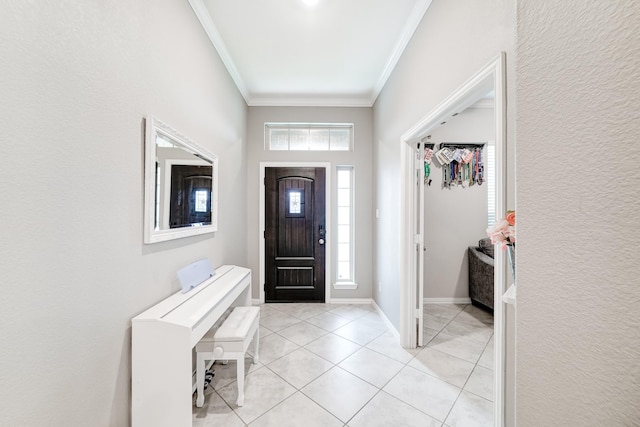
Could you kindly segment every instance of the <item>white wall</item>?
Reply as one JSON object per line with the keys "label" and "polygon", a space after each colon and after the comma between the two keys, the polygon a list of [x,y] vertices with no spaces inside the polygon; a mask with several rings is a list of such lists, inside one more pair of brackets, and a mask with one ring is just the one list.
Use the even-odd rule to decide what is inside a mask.
{"label": "white wall", "polygon": [[[479,239],[486,237],[487,219],[487,150],[485,145],[482,156],[485,161],[485,182],[481,185],[476,184],[465,188],[458,186],[451,188],[443,188],[442,166],[434,159],[431,166],[431,186],[425,188],[425,257],[424,298],[469,298],[468,285],[468,246],[477,246]],[[495,142],[495,123],[494,108],[470,108],[447,120],[446,124],[431,132],[431,142],[436,144],[436,150],[441,142]]]}
{"label": "white wall", "polygon": [[640,297],[640,258],[637,251],[640,246],[640,233],[637,223],[640,200],[638,185],[640,181],[640,32],[640,2],[623,0],[597,1],[518,1],[517,163],[518,167],[517,210],[518,218],[517,409],[518,425],[627,426],[640,424],[640,335],[637,316]]}
{"label": "white wall", "polygon": [[[246,106],[187,2],[145,0],[141,1],[29,2],[4,0],[0,17],[0,122],[2,150],[0,161],[0,269],[2,276],[0,337],[0,426],[128,426],[130,414],[130,319],[179,289],[172,281],[175,270],[199,258],[210,257],[214,264],[245,263],[245,160]],[[143,245],[143,116],[150,112],[220,157],[220,231],[215,234],[150,245]]]}
{"label": "white wall", "polygon": [[[373,219],[372,200],[373,187],[372,142],[372,108],[289,107],[250,107],[248,115],[247,200],[247,232],[248,264],[257,277],[260,265],[259,252],[259,243],[263,233],[259,229],[260,162],[327,162],[331,164],[331,175],[335,177],[335,167],[339,165],[353,165],[355,173],[355,203],[354,207],[355,223],[355,278],[359,288],[352,290],[330,290],[330,298],[372,298],[372,223]],[[264,149],[264,122],[287,122],[354,123],[354,150],[350,152],[297,152],[269,151]],[[327,204],[327,209],[331,209],[335,224],[335,190],[331,202]],[[253,284],[253,298],[258,299],[260,285],[256,280]],[[335,282],[335,265],[332,259],[332,273],[331,284]]]}
{"label": "white wall", "polygon": [[[395,326],[399,328],[400,260],[400,160],[400,137],[404,133],[480,69],[496,58],[500,51],[507,51],[508,98],[512,100],[514,32],[515,17],[514,4],[509,0],[488,0],[471,2],[464,0],[434,0],[374,106],[374,123],[376,191],[374,198],[374,206],[380,209],[381,217],[375,224],[374,281],[382,281],[382,292],[374,292],[375,299]],[[508,108],[508,137],[507,144],[509,165],[507,176],[513,177],[512,128],[514,109],[512,103]],[[513,193],[513,183],[508,181],[509,194]],[[508,197],[507,204],[513,205],[512,197]]]}

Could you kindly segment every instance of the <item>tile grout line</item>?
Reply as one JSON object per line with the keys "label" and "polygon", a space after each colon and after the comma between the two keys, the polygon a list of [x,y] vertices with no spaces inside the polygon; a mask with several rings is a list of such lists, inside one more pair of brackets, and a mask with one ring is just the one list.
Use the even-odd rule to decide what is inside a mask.
{"label": "tile grout line", "polygon": [[[338,365],[343,362],[354,354],[360,351],[365,348],[371,351],[375,351],[367,348],[366,345],[370,343],[388,331],[388,329],[380,332],[377,336],[370,340],[365,344],[361,344],[341,336],[334,333],[336,330],[341,328],[367,315],[365,314],[356,318],[352,319],[348,319],[338,314],[333,313],[333,314],[346,319],[350,321],[343,325],[325,334],[302,346],[293,351],[298,351],[301,347],[313,354],[316,354],[310,350],[305,348],[308,345],[330,334],[335,336],[346,340],[359,346],[360,348],[345,357],[336,363],[335,363],[324,358],[320,355],[316,355],[324,360],[326,360],[333,365],[332,367],[300,388],[298,388],[279,375],[274,371],[269,368],[269,366],[265,365],[268,369],[279,377],[288,384],[295,388],[297,392],[301,393],[330,414],[344,425],[348,425],[349,422],[363,409],[368,405],[370,401],[382,391],[382,388],[375,385]],[[345,422],[343,421],[330,411],[319,403],[315,401],[312,397],[306,394],[302,389],[315,381],[322,376],[326,374],[336,368],[338,368],[368,384],[373,387],[377,389],[376,393],[368,400],[364,404],[356,413]],[[382,386],[383,387],[397,375],[400,371],[400,369],[397,373]],[[277,333],[280,331],[275,331],[275,333],[282,337],[283,339],[287,339],[287,338]],[[301,320],[311,325],[316,326],[306,321],[306,318]],[[383,356],[389,357],[381,353],[377,353]],[[291,397],[292,396],[288,396],[285,400]],[[275,360],[269,363],[275,363]],[[279,358],[286,357],[286,355]],[[394,360],[396,359],[388,358]],[[294,352],[288,353],[290,354]],[[281,402],[277,404],[281,404]],[[268,410],[272,410],[272,408]]]}
{"label": "tile grout line", "polygon": [[[447,426],[446,421],[451,414],[463,391],[467,392],[484,399],[484,400],[488,400],[480,396],[465,389],[466,386],[473,373],[478,365],[479,361],[487,347],[494,333],[492,332],[492,336],[488,340],[478,358],[474,364],[474,366],[471,372],[465,381],[464,385],[460,388],[460,392],[456,398],[443,421],[443,426]],[[458,317],[462,311],[467,308],[467,305],[455,316],[440,330],[436,336],[438,335]],[[492,326],[492,330],[495,328]],[[463,323],[467,323],[462,321],[461,321]]]}
{"label": "tile grout line", "polygon": [[[475,370],[482,355],[486,349],[491,338],[490,337],[484,347],[478,358],[474,364],[474,366],[469,375],[466,379],[464,384],[462,387],[458,387],[460,390],[457,396],[443,420],[442,421],[444,427],[446,422],[446,421],[450,415],[453,409],[461,396],[463,391],[473,394],[474,396],[478,395],[465,389],[466,386],[471,376]],[[429,343],[435,339],[439,335],[463,312],[467,308],[468,304],[453,317],[440,329],[436,335],[429,340]],[[441,379],[442,378],[435,377],[427,373],[424,373],[445,382],[450,383]],[[428,343],[425,343],[423,349],[428,347]],[[461,323],[468,324],[464,321],[460,320]],[[488,400],[481,396],[477,396],[486,400]],[[456,356],[444,353],[451,356],[456,357]],[[434,317],[440,317],[439,315]],[[493,326],[491,329],[494,330]],[[434,350],[438,351],[435,348]],[[411,360],[415,359],[415,357]],[[451,384],[456,387],[455,385]],[[492,335],[493,337],[493,332]],[[460,359],[463,360],[465,359]]]}
{"label": "tile grout line", "polygon": [[[488,370],[479,364],[479,362],[488,347],[493,334],[488,339],[474,364],[470,374],[466,379],[463,386],[459,387],[433,375],[408,365],[414,361],[419,353],[428,347],[429,343],[438,336],[450,325],[456,320],[468,305],[468,304],[445,323],[430,340],[423,345],[415,354],[408,352],[409,357],[406,362],[402,361],[383,353],[381,349],[376,350],[368,346],[388,332],[388,328],[381,329],[367,324],[364,325],[378,332],[373,338],[369,339],[363,344],[335,333],[338,330],[353,323],[358,320],[362,320],[371,313],[377,313],[373,311],[364,309],[368,313],[359,313],[357,317],[349,318],[333,312],[335,310],[349,305],[341,305],[330,310],[326,310],[322,313],[318,313],[310,317],[302,318],[284,310],[280,310],[272,305],[268,305],[276,311],[264,317],[267,318],[274,314],[279,314],[292,317],[299,321],[283,328],[277,331],[272,330],[266,326],[259,325],[271,332],[268,336],[274,334],[279,338],[295,345],[295,349],[273,360],[269,361],[270,365],[302,349],[331,364],[330,368],[299,387],[292,384],[266,364],[262,363],[259,368],[245,375],[251,375],[265,367],[267,371],[273,374],[294,390],[293,392],[271,407],[250,422],[253,423],[273,410],[284,403],[299,392],[346,427],[359,414],[382,392],[388,393],[384,391],[384,388],[395,379],[404,369],[408,367],[458,388],[460,390],[457,396],[442,422],[421,409],[393,395],[389,395],[395,399],[440,423],[445,427],[446,420],[451,414],[453,409],[458,402],[464,390],[471,394],[486,401],[489,400],[485,398],[465,389],[471,377],[476,370],[478,366]],[[328,409],[301,390],[307,386],[333,370],[337,368],[362,381],[375,389],[375,393],[345,422],[340,419]],[[339,365],[363,349],[366,349],[394,361],[401,365],[400,369],[396,372],[386,381],[380,387],[374,384]],[[321,355],[314,352],[306,347],[321,339],[328,337],[330,334],[335,338],[341,338],[357,346],[357,349],[345,356],[334,362]],[[281,332],[305,322],[306,326],[311,326],[322,330],[323,334],[302,345],[280,334]],[[341,318],[348,322],[332,330],[328,330],[312,323],[309,320],[328,313]],[[217,389],[213,389],[213,391],[245,426],[251,425],[243,420],[225,399],[219,394]],[[458,322],[470,326],[476,326],[467,322],[460,320]],[[222,387],[223,388],[229,386],[232,381]],[[445,352],[448,356],[458,357]],[[375,320],[370,320],[375,323]]]}

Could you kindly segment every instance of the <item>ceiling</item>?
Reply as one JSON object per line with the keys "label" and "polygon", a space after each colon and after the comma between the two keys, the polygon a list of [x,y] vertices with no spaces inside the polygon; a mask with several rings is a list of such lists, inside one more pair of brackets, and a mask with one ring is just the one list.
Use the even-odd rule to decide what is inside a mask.
{"label": "ceiling", "polygon": [[309,5],[309,0],[188,0],[197,16],[247,103],[251,106],[372,106],[432,0],[317,0],[316,5]]}

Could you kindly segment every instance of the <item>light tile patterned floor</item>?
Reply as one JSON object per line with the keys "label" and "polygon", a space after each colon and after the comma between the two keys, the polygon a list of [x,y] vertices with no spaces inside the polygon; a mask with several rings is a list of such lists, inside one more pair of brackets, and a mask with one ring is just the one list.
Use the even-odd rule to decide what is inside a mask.
{"label": "light tile patterned floor", "polygon": [[216,363],[212,386],[206,392],[205,407],[193,409],[193,426],[310,427],[373,427],[377,426],[456,427],[493,426],[493,316],[470,305],[425,305],[425,347],[418,349],[403,349],[373,307],[368,305],[314,304],[291,304],[266,304],[261,306],[260,349],[260,362],[253,365],[249,356],[246,360],[245,405],[239,408],[235,403],[237,395],[235,362],[231,361],[226,365]]}

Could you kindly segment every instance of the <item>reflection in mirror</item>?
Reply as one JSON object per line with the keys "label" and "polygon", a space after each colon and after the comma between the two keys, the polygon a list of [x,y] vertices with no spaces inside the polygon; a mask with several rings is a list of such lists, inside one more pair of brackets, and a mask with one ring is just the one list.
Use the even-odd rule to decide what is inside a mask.
{"label": "reflection in mirror", "polygon": [[177,238],[217,231],[217,157],[196,144],[167,125],[152,117],[147,117],[146,123],[145,196],[145,243],[152,243]]}

